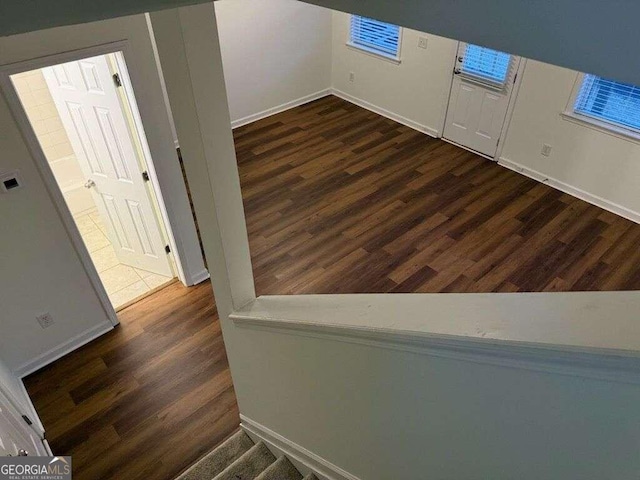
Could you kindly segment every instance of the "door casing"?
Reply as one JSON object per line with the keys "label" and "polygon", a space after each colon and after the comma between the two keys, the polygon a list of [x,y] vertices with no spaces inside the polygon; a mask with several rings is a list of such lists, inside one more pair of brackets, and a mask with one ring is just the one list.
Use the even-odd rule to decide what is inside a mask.
{"label": "door casing", "polygon": [[[121,52],[125,62],[132,56],[128,40],[122,40],[71,51],[53,54],[0,67],[0,87],[14,116],[48,191],[50,197],[68,233],[73,246],[81,261],[86,273],[107,317],[114,326],[119,324],[119,320],[73,218],[38,140],[11,80],[11,75],[90,57]],[[172,225],[169,220],[161,189],[154,175],[151,175],[162,216],[167,222],[166,227],[172,252],[176,252],[174,257],[181,281],[186,283],[180,257],[175,247],[175,236],[172,231]],[[128,99],[135,99],[132,91],[127,91]],[[154,165],[150,156],[145,159],[148,165]],[[123,86],[131,87],[131,82],[123,82]],[[135,63],[129,62],[130,68],[135,68]],[[142,144],[146,146],[146,139],[142,139]],[[147,147],[144,152],[149,152]],[[136,108],[131,109],[136,112]]]}

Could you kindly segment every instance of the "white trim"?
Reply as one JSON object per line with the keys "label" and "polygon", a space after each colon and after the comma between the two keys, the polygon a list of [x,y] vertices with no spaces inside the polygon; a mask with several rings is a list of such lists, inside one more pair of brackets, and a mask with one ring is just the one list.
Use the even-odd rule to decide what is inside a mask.
{"label": "white trim", "polygon": [[11,80],[11,75],[52,65],[68,62],[84,58],[122,51],[126,54],[129,49],[127,41],[120,41],[105,44],[28,60],[6,65],[0,67],[0,88],[3,92],[12,113],[24,138],[35,164],[46,187],[49,195],[60,217],[93,288],[104,310],[112,325],[118,325],[119,321],[113,306],[91,258],[73,217],[66,203],[63,195],[31,124],[23,107],[17,92]]}
{"label": "white trim", "polygon": [[562,119],[599,132],[636,144],[640,144],[640,133],[636,132],[632,130],[585,115],[580,114],[572,111],[565,111],[560,113]]}
{"label": "white trim", "polygon": [[304,476],[312,472],[321,480],[360,480],[360,479],[312,452],[244,415],[240,413],[241,427],[254,441],[258,439],[264,442],[269,449],[277,456],[285,455]]}
{"label": "white trim", "polygon": [[412,334],[404,334],[396,332],[318,324],[312,325],[302,322],[295,322],[287,320],[241,317],[232,313],[231,317],[238,327],[264,331],[277,332],[310,338],[325,339],[358,345],[362,345],[440,358],[452,359],[458,361],[555,374],[640,385],[640,362],[636,359],[610,358],[605,354],[601,356],[582,353],[562,353],[526,347],[482,346],[470,338],[448,339],[443,340]]}
{"label": "white trim", "polygon": [[492,160],[496,161],[501,156],[508,136],[508,132],[511,122],[524,76],[526,71],[527,59],[519,56],[519,62],[515,73],[516,77],[512,87],[510,99],[498,142],[495,155]]}
{"label": "white trim", "polygon": [[331,88],[327,88],[322,90],[268,109],[233,121],[231,123],[232,130],[240,127],[285,111],[305,104],[332,94]]}
{"label": "white trim", "polygon": [[190,285],[196,285],[210,278],[210,274],[208,270],[207,269],[203,269],[202,271],[193,274],[190,279],[191,282]]}
{"label": "white trim", "polygon": [[53,455],[52,451],[48,442],[45,437],[45,439],[42,440],[44,445],[45,449],[49,455],[49,456],[53,456]]}
{"label": "white trim", "polygon": [[593,194],[532,169],[504,157],[500,157],[497,162],[504,167],[519,173],[571,195],[636,223],[640,223],[640,213],[618,204]]}
{"label": "white trim", "polygon": [[[0,406],[4,405],[5,410],[12,409],[15,411],[7,411],[16,420],[25,415],[32,421],[31,425],[24,425],[25,431],[29,431],[29,435],[33,441],[34,440],[31,434],[31,431],[37,435],[38,439],[42,442],[44,442],[45,433],[39,418],[36,413],[34,418],[35,409],[33,413],[24,411],[25,405],[21,403],[8,391],[3,388],[0,388]],[[48,454],[49,450],[47,445],[43,443],[43,448]],[[31,406],[32,406],[30,399],[27,394],[26,398]],[[33,446],[37,448],[37,444]],[[23,382],[17,382],[21,384]]]}
{"label": "white trim", "polygon": [[23,378],[25,377],[22,377],[17,380],[22,393],[27,402],[27,406],[29,410],[29,418],[33,421],[33,425],[37,429],[40,434],[41,438],[44,438],[45,430],[40,418],[29,394],[24,383]]}
{"label": "white trim", "polygon": [[[30,397],[27,392],[26,388],[21,378],[15,376],[14,372],[9,372],[13,375],[20,392],[22,398],[17,398],[13,391],[12,391],[6,386],[0,383],[0,396],[4,396],[9,404],[17,411],[21,414],[27,414],[33,423],[31,426],[38,434],[40,438],[44,438],[44,428]],[[22,400],[26,400],[26,405]],[[24,411],[26,406],[27,411]]]}
{"label": "white trim", "polygon": [[402,61],[399,55],[400,53],[400,43],[398,49],[398,55],[387,54],[381,51],[376,50],[370,47],[356,43],[350,40],[345,43],[346,47],[353,50],[381,60],[386,61],[395,65],[400,65]]}
{"label": "white trim", "polygon": [[425,134],[435,138],[440,138],[440,132],[433,128],[419,123],[378,106],[336,89],[331,89],[332,94],[342,99],[366,109],[390,119]]}
{"label": "white trim", "polygon": [[114,329],[114,326],[105,322],[90,328],[59,345],[19,366],[15,371],[16,376],[23,378],[86,344],[108,332]]}
{"label": "white trim", "polygon": [[[621,312],[640,308],[640,296],[635,292],[574,292],[570,293],[464,294],[363,294],[339,295],[263,296],[229,316],[240,327],[346,342],[477,363],[635,384],[640,384],[640,334],[635,327],[635,317],[622,316]],[[611,316],[607,331],[602,330],[602,320],[606,315]]]}

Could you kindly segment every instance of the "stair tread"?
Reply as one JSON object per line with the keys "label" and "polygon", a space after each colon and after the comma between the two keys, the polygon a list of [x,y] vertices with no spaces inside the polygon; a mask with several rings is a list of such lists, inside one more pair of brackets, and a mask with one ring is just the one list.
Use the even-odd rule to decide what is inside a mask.
{"label": "stair tread", "polygon": [[312,473],[310,473],[301,480],[318,480],[316,476]]}
{"label": "stair tread", "polygon": [[281,456],[261,473],[255,480],[301,480],[302,476],[292,463],[285,457]]}
{"label": "stair tread", "polygon": [[259,442],[252,447],[232,463],[225,469],[212,479],[214,480],[253,480],[276,460],[275,456],[270,452],[263,442]]}
{"label": "stair tread", "polygon": [[214,478],[241,457],[254,446],[254,442],[248,437],[244,431],[240,430],[215,449],[200,460],[175,480],[200,480],[204,479],[209,480]]}

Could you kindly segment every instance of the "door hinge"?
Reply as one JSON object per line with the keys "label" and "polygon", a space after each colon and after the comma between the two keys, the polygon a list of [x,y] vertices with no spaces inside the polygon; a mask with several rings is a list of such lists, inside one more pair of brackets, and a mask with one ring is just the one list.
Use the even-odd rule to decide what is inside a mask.
{"label": "door hinge", "polygon": [[142,177],[145,182],[151,181],[149,175],[147,171],[143,171],[142,173]]}
{"label": "door hinge", "polygon": [[168,255],[171,251],[171,249],[169,245],[166,245],[165,247],[165,251]]}
{"label": "door hinge", "polygon": [[114,83],[116,87],[121,87],[122,85],[121,79],[118,73],[114,73],[112,76]]}
{"label": "door hinge", "polygon": [[516,72],[514,76],[514,80],[513,83],[515,84],[517,80],[518,76],[518,72]]}
{"label": "door hinge", "polygon": [[23,420],[30,426],[34,424],[33,423],[28,416],[24,415],[22,415]]}

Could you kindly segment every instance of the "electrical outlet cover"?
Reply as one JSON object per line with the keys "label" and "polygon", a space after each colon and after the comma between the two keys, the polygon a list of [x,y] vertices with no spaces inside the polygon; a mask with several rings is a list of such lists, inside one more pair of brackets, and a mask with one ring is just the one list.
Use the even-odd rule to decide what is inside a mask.
{"label": "electrical outlet cover", "polygon": [[419,39],[418,46],[419,48],[426,49],[428,44],[428,39],[425,37],[420,37]]}
{"label": "electrical outlet cover", "polygon": [[541,151],[541,154],[544,156],[549,157],[551,153],[552,148],[551,145],[547,144],[543,144]]}

